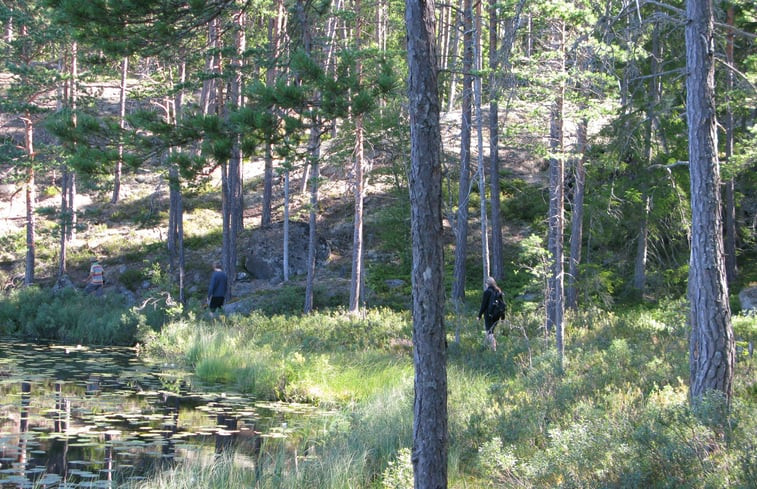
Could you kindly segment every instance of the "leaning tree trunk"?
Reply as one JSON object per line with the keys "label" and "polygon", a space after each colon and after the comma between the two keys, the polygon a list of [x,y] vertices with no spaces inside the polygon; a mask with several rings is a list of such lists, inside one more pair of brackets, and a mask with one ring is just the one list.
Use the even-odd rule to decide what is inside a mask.
{"label": "leaning tree trunk", "polygon": [[434,1],[423,2],[406,0],[407,51],[409,74],[408,84],[411,148],[410,186],[412,246],[413,250],[412,280],[413,302],[413,332],[415,377],[412,463],[415,489],[443,489],[447,487],[447,458],[448,454],[446,348],[444,320],[443,257],[441,199],[441,146],[434,24]]}
{"label": "leaning tree trunk", "polygon": [[688,128],[692,221],[689,290],[691,332],[690,343],[690,397],[693,404],[697,404],[712,391],[720,392],[728,407],[732,396],[735,350],[725,269],[720,200],[720,178],[718,156],[716,112],[715,108],[713,8],[711,0],[686,0],[687,23],[685,30],[687,68],[686,97]]}

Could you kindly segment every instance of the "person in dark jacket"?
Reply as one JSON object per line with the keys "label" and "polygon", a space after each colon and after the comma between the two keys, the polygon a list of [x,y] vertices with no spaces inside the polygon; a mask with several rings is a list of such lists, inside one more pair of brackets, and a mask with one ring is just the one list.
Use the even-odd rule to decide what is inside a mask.
{"label": "person in dark jacket", "polygon": [[211,276],[208,292],[207,303],[212,316],[215,311],[223,306],[227,290],[227,275],[222,269],[220,262],[215,262],[213,266],[214,270]]}
{"label": "person in dark jacket", "polygon": [[478,320],[480,320],[483,315],[485,323],[485,343],[496,351],[496,340],[494,336],[494,328],[499,318],[491,318],[487,312],[490,302],[494,300],[501,291],[494,278],[490,276],[485,281],[486,288],[483,294],[481,305],[478,314]]}

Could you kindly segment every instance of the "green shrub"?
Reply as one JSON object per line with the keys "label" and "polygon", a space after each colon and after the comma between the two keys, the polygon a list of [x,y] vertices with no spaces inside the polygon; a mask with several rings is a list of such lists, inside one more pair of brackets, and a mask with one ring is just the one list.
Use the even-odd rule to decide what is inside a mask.
{"label": "green shrub", "polygon": [[86,295],[75,289],[65,289],[58,291],[45,290],[34,287],[17,290],[8,298],[0,302],[0,323],[3,334],[29,338],[53,340],[71,343],[133,345],[137,326],[141,319],[139,315],[127,307],[120,296],[107,294],[101,297]]}
{"label": "green shrub", "polygon": [[118,278],[119,282],[123,285],[128,289],[134,292],[134,291],[138,290],[142,283],[147,277],[146,271],[136,268],[129,268],[124,271]]}

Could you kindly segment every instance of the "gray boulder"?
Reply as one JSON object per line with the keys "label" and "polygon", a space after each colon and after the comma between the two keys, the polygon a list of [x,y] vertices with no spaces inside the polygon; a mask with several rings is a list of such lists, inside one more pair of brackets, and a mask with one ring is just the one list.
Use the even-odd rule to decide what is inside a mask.
{"label": "gray boulder", "polygon": [[739,298],[742,311],[746,312],[751,310],[757,312],[757,287],[750,287],[742,290],[739,294]]}
{"label": "gray boulder", "polygon": [[246,316],[250,314],[254,308],[254,304],[253,299],[248,298],[224,304],[223,308],[224,314],[229,315],[239,314],[240,315]]}
{"label": "gray boulder", "polygon": [[[254,230],[246,245],[244,268],[250,275],[251,279],[261,279],[274,281],[283,279],[283,223],[275,223],[268,226]],[[289,229],[289,276],[307,274],[309,224],[301,222],[290,222]],[[330,255],[330,247],[325,239],[317,238],[316,253],[316,267],[326,262]]]}

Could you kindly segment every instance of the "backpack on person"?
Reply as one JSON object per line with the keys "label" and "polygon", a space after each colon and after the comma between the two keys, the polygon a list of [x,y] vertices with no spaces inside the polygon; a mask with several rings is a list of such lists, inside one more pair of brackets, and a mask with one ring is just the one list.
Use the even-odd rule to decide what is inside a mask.
{"label": "backpack on person", "polygon": [[494,321],[504,319],[505,314],[506,310],[506,304],[502,292],[495,292],[493,296],[490,300],[487,309],[487,314],[490,319]]}

